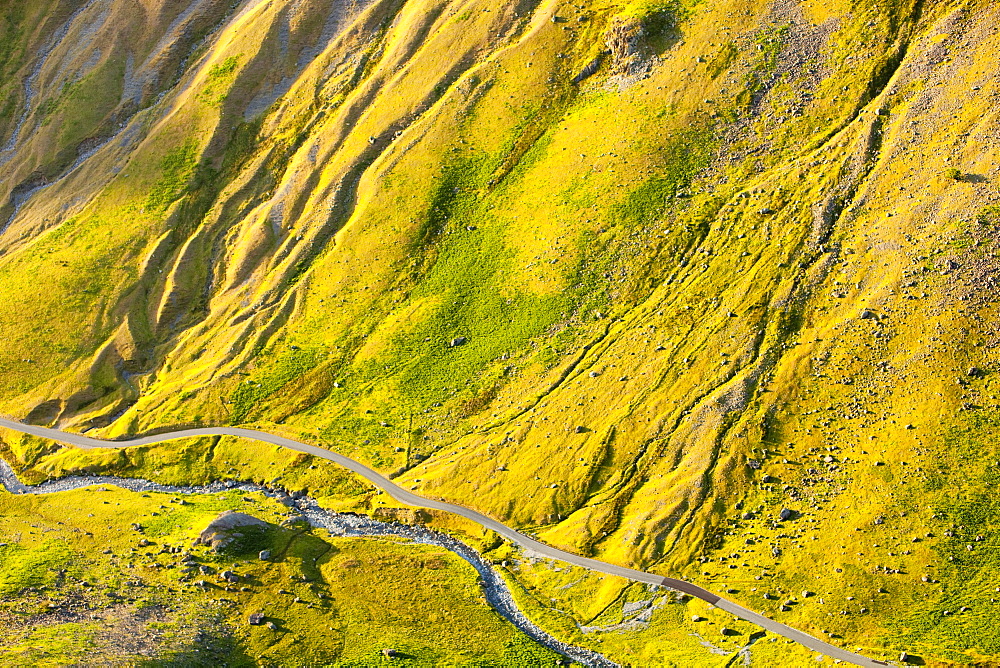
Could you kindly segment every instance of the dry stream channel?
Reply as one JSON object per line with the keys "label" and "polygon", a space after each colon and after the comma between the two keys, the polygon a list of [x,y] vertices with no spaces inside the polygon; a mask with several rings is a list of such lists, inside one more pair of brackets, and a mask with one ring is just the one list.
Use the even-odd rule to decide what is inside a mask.
{"label": "dry stream channel", "polygon": [[437,546],[450,550],[472,565],[478,573],[488,603],[503,617],[536,642],[585,666],[614,668],[619,665],[594,652],[559,641],[531,622],[516,606],[509,587],[493,566],[475,550],[451,536],[422,527],[377,521],[364,516],[347,513],[337,513],[322,509],[316,501],[309,497],[291,498],[283,491],[244,482],[230,481],[218,481],[208,485],[191,487],[162,485],[147,480],[104,476],[75,476],[49,481],[36,486],[29,486],[22,483],[6,461],[0,459],[0,483],[9,493],[43,495],[82,489],[99,485],[109,485],[139,493],[153,492],[179,495],[216,494],[231,491],[256,492],[278,500],[298,511],[312,527],[326,530],[333,535],[347,537],[385,536],[402,538],[413,542]]}

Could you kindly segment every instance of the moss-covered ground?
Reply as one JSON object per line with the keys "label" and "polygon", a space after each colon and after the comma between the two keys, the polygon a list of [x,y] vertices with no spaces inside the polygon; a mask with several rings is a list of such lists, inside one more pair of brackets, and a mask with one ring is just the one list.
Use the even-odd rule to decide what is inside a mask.
{"label": "moss-covered ground", "polygon": [[[0,592],[1,662],[5,665],[191,665],[372,666],[392,663],[381,652],[388,647],[401,653],[407,665],[466,666],[552,665],[558,656],[537,645],[496,614],[486,603],[474,569],[460,558],[440,548],[376,538],[337,538],[299,524],[288,525],[288,509],[258,494],[231,493],[209,496],[134,493],[107,486],[41,496],[0,495]],[[223,510],[245,511],[269,523],[266,528],[243,528],[241,537],[221,550],[192,544],[200,531]],[[254,627],[247,622],[253,613],[264,613],[266,623]],[[233,584],[219,576],[228,569],[240,575]],[[268,561],[259,560],[260,550],[271,550]]]}

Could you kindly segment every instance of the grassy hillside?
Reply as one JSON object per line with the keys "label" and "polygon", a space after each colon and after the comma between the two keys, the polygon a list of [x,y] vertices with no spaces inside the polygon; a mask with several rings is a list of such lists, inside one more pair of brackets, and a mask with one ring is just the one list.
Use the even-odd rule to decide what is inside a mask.
{"label": "grassy hillside", "polygon": [[[332,1],[230,4],[205,0],[127,11],[117,2],[74,9],[35,2],[4,15],[3,39],[19,45],[1,65],[4,94],[26,118],[0,185],[10,219],[0,238],[0,400],[6,413],[110,438],[187,424],[244,424],[297,436],[367,462],[421,493],[477,508],[565,549],[692,580],[772,616],[875,657],[897,657],[902,649],[940,665],[1000,661],[990,630],[998,516],[988,495],[996,460],[996,226],[996,7],[976,0],[535,2],[375,0],[348,8]],[[86,468],[181,482],[284,473],[289,483],[336,496],[345,509],[372,510],[381,502],[341,475],[297,471],[284,454],[234,444],[230,460],[216,460],[207,441],[106,459],[5,435],[4,455],[34,480]],[[669,606],[625,630],[599,631],[633,593],[625,584],[584,580],[573,587],[524,555],[510,554],[511,576],[558,612],[555,627],[623,662],[696,662],[683,642],[654,630],[667,619],[686,636],[710,628]],[[797,665],[802,656],[766,641],[752,644],[764,662]],[[40,62],[38,88],[26,111],[23,81]]]}

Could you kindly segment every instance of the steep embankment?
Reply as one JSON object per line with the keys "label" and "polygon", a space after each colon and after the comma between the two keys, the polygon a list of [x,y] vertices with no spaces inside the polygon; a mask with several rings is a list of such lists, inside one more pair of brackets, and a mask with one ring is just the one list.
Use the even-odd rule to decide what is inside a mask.
{"label": "steep embankment", "polygon": [[[10,14],[3,94],[16,113],[3,129],[8,224],[0,240],[0,365],[4,406],[34,421],[119,435],[185,423],[277,425],[389,472],[414,489],[477,508],[566,549],[697,581],[825,637],[876,651],[907,648],[950,660],[998,656],[986,591],[995,572],[994,510],[985,495],[995,474],[994,438],[996,156],[995,8],[987,2],[901,0],[889,3],[704,1],[595,3],[418,1],[149,4],[142,13],[97,0],[87,5],[31,4]],[[182,468],[174,451],[106,463],[11,438],[6,445],[30,476],[101,465],[122,473]],[[584,597],[559,589],[570,580],[524,568],[520,575],[585,626],[619,597],[621,584],[583,581]],[[229,469],[206,447],[190,476],[218,477]],[[351,502],[363,507],[381,502],[354,489]],[[799,513],[789,522],[775,521],[782,506]],[[267,475],[247,456],[247,475]],[[647,638],[645,661],[662,650]],[[106,70],[107,85],[84,85]]]}

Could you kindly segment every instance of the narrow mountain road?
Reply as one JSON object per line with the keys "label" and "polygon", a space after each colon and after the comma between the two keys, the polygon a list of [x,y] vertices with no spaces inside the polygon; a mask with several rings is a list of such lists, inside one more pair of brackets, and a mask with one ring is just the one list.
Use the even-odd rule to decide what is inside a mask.
{"label": "narrow mountain road", "polygon": [[857,665],[870,667],[890,665],[845,650],[752,611],[698,586],[681,580],[636,570],[576,555],[541,543],[479,512],[454,504],[425,498],[404,489],[377,472],[343,455],[312,445],[260,431],[231,427],[195,428],[119,441],[104,441],[81,435],[27,424],[0,417],[0,427],[86,449],[115,449],[154,444],[183,438],[219,436],[223,435],[250,439],[272,444],[332,461],[363,477],[398,501],[407,505],[444,511],[467,518],[495,532],[521,546],[548,557],[598,572],[646,583],[668,587],[698,598],[766,630],[794,641],[821,654]]}

